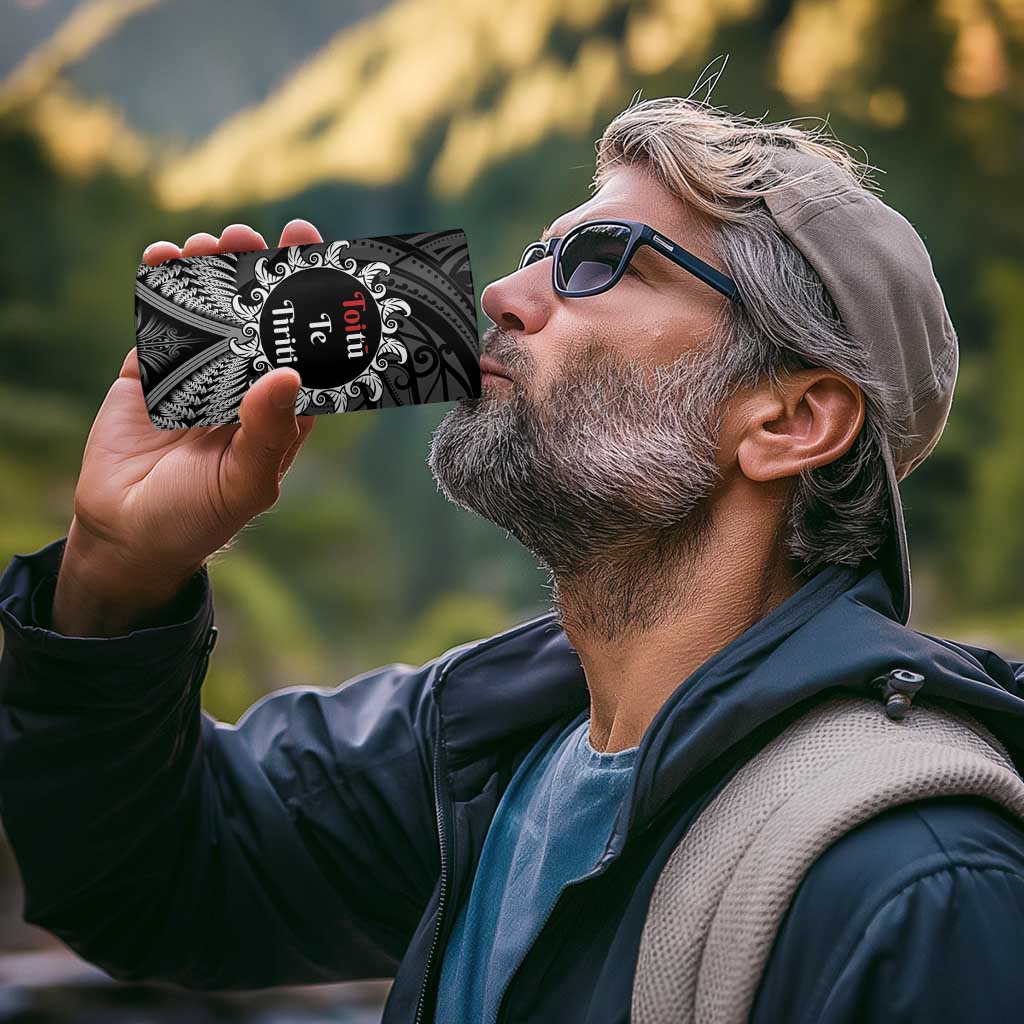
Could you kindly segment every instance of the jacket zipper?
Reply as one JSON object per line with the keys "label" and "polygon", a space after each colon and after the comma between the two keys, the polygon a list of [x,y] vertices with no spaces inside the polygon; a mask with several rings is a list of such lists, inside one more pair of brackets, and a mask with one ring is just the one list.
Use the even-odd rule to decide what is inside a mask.
{"label": "jacket zipper", "polygon": [[199,664],[191,680],[191,687],[201,687],[205,681],[212,655],[219,636],[219,628],[212,624],[207,628],[203,651]]}
{"label": "jacket zipper", "polygon": [[[427,959],[415,1017],[415,1024],[422,1024],[427,991],[431,979],[432,963],[439,941],[445,907],[448,869],[444,809],[440,788],[441,710],[437,702],[438,724],[433,763],[433,785],[440,851],[440,872],[438,909],[433,938]],[[453,666],[479,652],[482,645],[478,644],[454,656],[442,669],[437,682],[438,688],[442,685]],[[508,633],[518,632],[535,624],[536,620],[531,619]],[[483,642],[486,644],[505,637],[507,633]]]}
{"label": "jacket zipper", "polygon": [[433,765],[433,784],[440,851],[440,874],[438,908],[433,938],[427,959],[415,1017],[416,1024],[421,1024],[425,1005],[426,995],[430,980],[433,959],[438,945],[443,919],[447,889],[447,877],[448,873],[445,820],[439,782],[441,739],[440,711],[438,707],[438,732],[435,742]]}

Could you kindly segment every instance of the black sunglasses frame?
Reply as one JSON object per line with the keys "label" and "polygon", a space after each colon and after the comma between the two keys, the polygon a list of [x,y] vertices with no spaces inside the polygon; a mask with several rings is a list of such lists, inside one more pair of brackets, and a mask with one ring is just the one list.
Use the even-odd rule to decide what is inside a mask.
{"label": "black sunglasses frame", "polygon": [[[529,254],[538,253],[539,260],[552,255],[552,285],[556,293],[564,297],[584,297],[599,294],[612,288],[623,276],[633,256],[641,245],[647,245],[731,300],[740,301],[739,291],[734,281],[679,244],[669,239],[643,222],[613,219],[599,219],[581,223],[562,236],[549,238],[546,242],[533,242],[524,249],[518,269],[524,269]],[[558,265],[564,245],[580,231],[598,225],[611,225],[629,227],[630,234],[622,257],[611,278],[606,282],[593,288],[583,290],[564,287],[559,284]]]}

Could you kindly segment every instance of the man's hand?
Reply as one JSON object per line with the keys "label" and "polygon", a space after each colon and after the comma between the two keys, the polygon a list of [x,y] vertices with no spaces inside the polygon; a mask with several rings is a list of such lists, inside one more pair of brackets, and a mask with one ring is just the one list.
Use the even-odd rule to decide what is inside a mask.
{"label": "man's hand", "polygon": [[[141,387],[136,350],[133,345],[108,393],[89,433],[75,495],[74,512],[54,596],[51,628],[69,636],[118,635],[157,617],[211,554],[230,541],[248,522],[278,501],[281,481],[314,426],[315,416],[295,416],[294,405],[301,378],[295,370],[281,367],[260,377],[246,393],[239,407],[240,423],[166,431],[152,427]],[[218,238],[205,232],[192,235],[181,249],[166,240],[151,244],[142,256],[152,266],[171,258],[269,248],[261,235],[245,224],[231,224]],[[318,229],[304,220],[292,220],[282,231],[279,246],[322,242]]]}

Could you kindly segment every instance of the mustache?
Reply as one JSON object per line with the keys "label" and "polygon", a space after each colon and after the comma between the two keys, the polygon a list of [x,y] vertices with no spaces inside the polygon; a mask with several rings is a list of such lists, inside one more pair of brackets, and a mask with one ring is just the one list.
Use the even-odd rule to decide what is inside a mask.
{"label": "mustache", "polygon": [[526,364],[526,359],[512,333],[494,324],[487,328],[481,338],[480,355],[489,357],[513,370],[522,369]]}
{"label": "mustache", "polygon": [[[622,385],[624,380],[637,380],[646,381],[640,364],[633,360],[617,357],[592,340],[573,354],[573,386],[578,387],[581,380],[589,378],[592,386],[611,388]],[[526,381],[535,377],[533,357],[527,348],[519,343],[515,333],[493,323],[481,336],[479,358],[489,357],[509,371],[515,381]]]}

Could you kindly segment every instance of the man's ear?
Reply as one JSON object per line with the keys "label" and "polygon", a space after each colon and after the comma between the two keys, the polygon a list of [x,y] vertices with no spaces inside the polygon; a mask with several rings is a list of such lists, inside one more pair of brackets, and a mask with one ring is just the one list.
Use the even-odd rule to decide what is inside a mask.
{"label": "man's ear", "polygon": [[803,469],[812,469],[836,460],[851,447],[865,420],[865,402],[861,389],[845,377],[833,371],[815,368],[784,375],[781,388],[772,388],[768,384],[753,390],[742,404],[737,459],[741,470],[747,478],[757,481],[768,481],[797,475]]}

